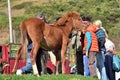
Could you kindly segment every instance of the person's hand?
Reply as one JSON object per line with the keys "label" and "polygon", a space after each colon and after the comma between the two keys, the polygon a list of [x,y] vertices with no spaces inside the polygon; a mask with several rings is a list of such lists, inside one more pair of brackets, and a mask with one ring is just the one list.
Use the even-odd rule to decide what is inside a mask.
{"label": "person's hand", "polygon": [[113,53],[111,54],[115,54],[118,53],[114,50],[109,50],[109,52]]}
{"label": "person's hand", "polygon": [[88,56],[88,52],[87,51],[85,55]]}
{"label": "person's hand", "polygon": [[114,54],[118,53],[114,50],[111,52]]}

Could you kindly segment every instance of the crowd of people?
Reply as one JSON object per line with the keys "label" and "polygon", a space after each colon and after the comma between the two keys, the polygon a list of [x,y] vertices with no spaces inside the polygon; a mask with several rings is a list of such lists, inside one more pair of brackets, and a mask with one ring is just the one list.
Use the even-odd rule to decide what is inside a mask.
{"label": "crowd of people", "polygon": [[[85,34],[84,42],[84,46],[83,49],[85,50],[84,54],[88,59],[86,60],[86,58],[83,59],[84,61],[88,61],[84,63],[84,75],[87,76],[97,77],[102,80],[116,80],[115,77],[115,72],[112,67],[112,57],[115,53],[116,55],[115,47],[114,43],[109,39],[107,33],[103,27],[102,28],[102,24],[101,20],[97,20],[92,23],[88,22],[90,21],[85,21],[84,24],[85,26],[82,32]],[[87,63],[89,64],[86,64]]]}
{"label": "crowd of people", "polygon": [[[84,67],[84,76],[90,76],[95,77],[101,80],[117,80],[118,78],[116,77],[115,70],[113,70],[112,63],[113,58],[112,58],[114,54],[117,54],[117,52],[116,52],[114,43],[110,40],[108,36],[108,32],[102,27],[102,21],[100,20],[96,20],[92,23],[89,19],[84,21],[83,22],[83,26],[84,26],[82,30],[82,36],[83,37],[79,36],[81,39],[82,40],[81,43],[83,55],[83,66],[82,66],[78,68]],[[80,60],[76,62],[82,63],[82,59],[80,62]],[[81,52],[78,53],[81,54]]]}
{"label": "crowd of people", "polygon": [[[92,23],[90,20],[87,20],[83,21],[83,28],[81,32],[77,31],[74,31],[73,35],[69,38],[71,38],[71,42],[73,45],[76,40],[77,39],[78,39],[76,43],[76,65],[78,71],[77,73],[82,75],[87,76],[95,77],[101,80],[116,80],[115,76],[115,72],[112,68],[112,57],[115,53],[116,55],[115,47],[114,43],[108,38],[108,35],[106,31],[102,26],[102,21],[100,20],[96,20]],[[30,58],[30,51],[32,47],[32,45],[29,45],[28,48],[28,58],[26,62],[26,66],[16,71],[18,75],[26,72],[31,73],[32,73],[32,66]],[[44,14],[40,14],[42,15],[38,15],[37,17],[44,20],[46,23],[46,20]],[[72,48],[74,48],[75,46],[74,44]],[[69,52],[68,52],[68,53],[72,54]],[[76,35],[78,36],[75,36]],[[76,38],[77,37],[79,38]]]}

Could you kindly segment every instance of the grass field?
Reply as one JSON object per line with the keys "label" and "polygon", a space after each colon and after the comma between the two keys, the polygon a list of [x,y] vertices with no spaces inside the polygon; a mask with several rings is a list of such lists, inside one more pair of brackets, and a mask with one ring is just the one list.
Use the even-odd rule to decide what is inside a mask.
{"label": "grass field", "polygon": [[39,77],[38,77],[31,75],[25,75],[21,76],[13,75],[8,75],[2,74],[4,75],[0,74],[0,80],[99,80],[96,78],[86,77],[79,75],[72,75],[74,74],[70,75],[61,75],[63,74],[57,75],[43,75]]}

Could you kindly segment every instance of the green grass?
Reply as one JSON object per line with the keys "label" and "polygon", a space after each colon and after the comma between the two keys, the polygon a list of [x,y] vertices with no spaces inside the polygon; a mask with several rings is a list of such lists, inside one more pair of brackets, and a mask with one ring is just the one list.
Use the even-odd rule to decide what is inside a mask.
{"label": "green grass", "polygon": [[72,74],[66,75],[61,75],[63,74],[57,75],[43,75],[39,77],[38,77],[31,75],[24,75],[20,76],[14,75],[7,75],[3,74],[3,76],[1,73],[0,78],[0,80],[99,80],[96,78],[86,77],[79,75],[70,75]]}

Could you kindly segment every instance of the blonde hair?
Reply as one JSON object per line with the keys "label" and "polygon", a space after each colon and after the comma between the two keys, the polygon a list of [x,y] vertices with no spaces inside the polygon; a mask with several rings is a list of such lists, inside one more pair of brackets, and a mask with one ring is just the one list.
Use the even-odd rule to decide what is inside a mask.
{"label": "blonde hair", "polygon": [[102,27],[102,21],[101,20],[97,20],[93,22],[93,24],[99,27]]}
{"label": "blonde hair", "polygon": [[102,26],[102,21],[101,20],[97,20],[93,22],[93,24],[100,28],[105,32],[106,38],[108,38],[108,35],[106,31]]}

